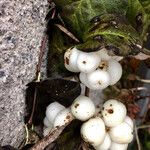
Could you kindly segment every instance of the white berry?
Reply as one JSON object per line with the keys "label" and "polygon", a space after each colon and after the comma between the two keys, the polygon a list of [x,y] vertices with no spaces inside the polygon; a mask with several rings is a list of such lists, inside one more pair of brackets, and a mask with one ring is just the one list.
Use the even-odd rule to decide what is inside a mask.
{"label": "white berry", "polygon": [[104,123],[102,119],[98,117],[94,118],[93,118],[82,124],[81,129],[81,135],[84,141],[89,143],[94,146],[94,147],[99,145],[104,141],[106,133],[105,128],[105,127]]}
{"label": "white berry", "polygon": [[108,61],[108,73],[109,73],[111,78],[110,83],[110,85],[113,85],[117,83],[120,79],[122,75],[122,67],[118,61],[111,59]]}
{"label": "white berry", "polygon": [[128,116],[126,116],[124,122],[125,122],[130,125],[131,129],[133,129],[134,128],[134,124],[132,119]]}
{"label": "white berry", "polygon": [[86,53],[87,52],[83,52],[79,54],[77,60],[77,65],[78,67],[81,72],[88,73],[93,71],[98,67],[101,60],[99,56],[96,52]]}
{"label": "white berry", "polygon": [[106,49],[102,49],[98,51],[97,52],[99,56],[100,56],[101,60],[106,60],[104,61],[111,59],[112,57],[108,55],[108,51]]}
{"label": "white berry", "polygon": [[123,122],[126,116],[127,111],[125,105],[122,103],[116,100],[112,99],[111,99],[107,101],[103,104],[102,114],[103,118],[103,119],[106,125],[106,126],[110,127],[113,127]]}
{"label": "white berry", "polygon": [[89,84],[91,88],[91,89],[96,90],[100,90],[104,89],[109,86],[110,82],[110,77],[108,73],[108,72],[98,69],[94,71],[95,72],[89,73],[87,75],[87,79]]}
{"label": "white berry", "polygon": [[80,53],[80,51],[75,48],[71,48],[67,50],[64,55],[64,62],[66,69],[72,72],[79,72],[79,70],[77,66],[77,58]]}
{"label": "white berry", "polygon": [[55,102],[51,103],[48,107],[47,105],[46,112],[46,116],[49,121],[49,122],[54,123],[54,121],[57,115],[61,110],[65,109],[65,107],[57,102]]}
{"label": "white berry", "polygon": [[116,126],[111,128],[109,132],[109,134],[111,138],[112,141],[120,144],[126,144],[130,143],[133,139],[133,131],[130,126],[129,124],[128,126],[128,124],[124,122]]}
{"label": "white berry", "polygon": [[52,125],[52,124],[47,118],[46,116],[43,121],[44,125],[44,126],[48,127]]}
{"label": "white berry", "polygon": [[91,89],[93,88],[89,85],[87,78],[87,74],[82,72],[79,74],[79,78],[81,82],[82,83],[87,87]]}
{"label": "white berry", "polygon": [[91,99],[88,97],[80,95],[80,96],[76,98],[71,106],[71,111],[72,113],[75,117],[76,118],[82,121],[84,121],[90,118],[94,115],[95,111],[95,106]]}
{"label": "white berry", "polygon": [[113,142],[112,141],[110,148],[110,150],[127,150],[128,144],[120,144]]}
{"label": "white berry", "polygon": [[73,119],[73,114],[72,116],[70,108],[66,108],[68,109],[65,109],[59,112],[56,117],[54,121],[54,127],[62,126],[68,123],[69,122],[71,122],[69,121]]}
{"label": "white berry", "polygon": [[109,149],[111,144],[111,140],[109,134],[107,133],[104,140],[102,144],[99,145],[94,147],[96,150],[108,150]]}

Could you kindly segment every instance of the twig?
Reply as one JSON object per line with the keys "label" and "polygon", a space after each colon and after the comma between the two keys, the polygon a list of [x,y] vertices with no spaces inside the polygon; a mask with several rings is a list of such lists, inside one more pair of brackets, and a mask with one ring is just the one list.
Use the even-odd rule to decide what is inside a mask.
{"label": "twig", "polygon": [[142,129],[149,128],[150,127],[150,123],[149,125],[141,125],[136,128],[138,129]]}
{"label": "twig", "polygon": [[146,79],[141,79],[140,77],[136,76],[136,79],[141,82],[146,83],[150,83],[150,80]]}
{"label": "twig", "polygon": [[56,140],[68,124],[71,123],[72,120],[71,119],[69,123],[64,125],[64,126],[57,127],[53,129],[52,130],[49,134],[35,144],[30,150],[44,150],[46,146],[47,146]]}
{"label": "twig", "polygon": [[88,149],[87,143],[86,143],[83,141],[82,140],[81,147],[82,145],[82,150],[89,150],[89,147]]}
{"label": "twig", "polygon": [[138,87],[137,88],[133,88],[129,89],[133,92],[136,91],[149,90],[145,87]]}
{"label": "twig", "polygon": [[150,50],[149,50],[145,48],[144,48],[140,50],[142,51],[140,52],[142,52],[147,55],[150,55]]}
{"label": "twig", "polygon": [[[44,36],[41,42],[40,52],[37,66],[36,73],[36,82],[40,82],[41,74],[41,69],[42,61],[44,53],[44,52],[46,45],[47,39],[47,35],[44,34]],[[35,86],[35,90],[33,100],[32,110],[31,115],[28,121],[28,125],[29,123],[31,126],[32,123],[34,114],[36,102],[37,94],[37,89]]]}
{"label": "twig", "polygon": [[69,31],[63,26],[59,24],[55,24],[55,26],[57,26],[60,30],[66,34],[71,38],[77,42],[79,43],[80,41]]}
{"label": "twig", "polygon": [[138,149],[139,150],[141,150],[141,146],[138,134],[138,130],[136,126],[135,127],[135,134],[137,143]]}

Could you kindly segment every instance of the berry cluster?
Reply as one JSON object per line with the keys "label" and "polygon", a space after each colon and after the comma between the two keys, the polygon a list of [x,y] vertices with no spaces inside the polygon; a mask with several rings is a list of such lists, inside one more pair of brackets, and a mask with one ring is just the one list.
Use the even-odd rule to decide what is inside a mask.
{"label": "berry cluster", "polygon": [[112,99],[107,101],[103,104],[102,108],[98,107],[95,107],[95,106],[92,100],[88,97],[81,95],[77,97],[69,108],[66,108],[62,105],[57,102],[52,103],[47,107],[46,112],[46,116],[44,119],[44,123],[45,127],[44,132],[44,136],[48,134],[51,130],[53,128],[64,125],[69,122],[73,119],[77,119],[81,121],[86,121],[82,124],[81,129],[81,135],[84,141],[89,143],[97,150],[126,150],[128,146],[128,142],[129,143],[132,141],[133,137],[133,121],[129,118],[131,117],[126,116],[127,112],[126,108],[124,104],[116,100]]}
{"label": "berry cluster", "polygon": [[[77,119],[84,122],[81,127],[81,136],[85,142],[89,143],[97,150],[126,150],[129,144],[133,139],[133,122],[130,117],[127,116],[127,112],[126,108],[124,104],[114,99],[111,99],[105,102],[102,107],[96,107],[93,102],[90,98],[82,95],[77,97],[69,108],[66,108],[62,105],[57,102],[52,103],[47,107],[46,112],[46,116],[44,122],[45,127],[43,132],[44,136],[48,134],[51,130],[53,128],[64,125],[68,123],[73,119]],[[80,72],[79,78],[82,83],[89,88],[96,90],[100,90],[104,89],[110,85],[113,85],[118,82],[122,75],[122,68],[119,62],[113,57],[108,55],[106,50],[104,49],[96,52],[92,52],[88,53],[80,51],[76,48],[72,48],[67,50],[64,56],[65,66],[69,71],[74,72]]]}
{"label": "berry cluster", "polygon": [[110,85],[113,85],[118,82],[122,75],[122,68],[120,64],[120,63],[108,55],[106,50],[104,49],[101,50],[96,52],[92,52],[88,53],[77,50],[79,49],[73,48],[67,50],[64,56],[65,68],[72,72],[80,72],[80,73],[79,77],[81,82],[89,88],[95,90],[100,90],[104,89]]}

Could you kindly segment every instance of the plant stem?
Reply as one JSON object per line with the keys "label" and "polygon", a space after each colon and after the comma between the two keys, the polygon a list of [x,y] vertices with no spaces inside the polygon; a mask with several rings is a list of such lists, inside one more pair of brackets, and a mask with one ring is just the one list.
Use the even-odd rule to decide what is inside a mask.
{"label": "plant stem", "polygon": [[138,130],[136,126],[135,127],[135,134],[137,143],[138,149],[139,150],[141,150],[141,146],[138,134]]}
{"label": "plant stem", "polygon": [[62,126],[57,127],[53,129],[52,130],[49,134],[35,144],[30,150],[44,150],[45,148],[46,147],[57,139],[62,132],[69,123],[71,123],[72,120],[70,120],[70,122]]}
{"label": "plant stem", "polygon": [[[34,82],[40,82],[41,74],[41,67],[43,58],[44,52],[46,45],[47,40],[47,36],[45,33],[44,36],[42,39],[41,44],[39,57],[36,71],[36,81]],[[34,95],[33,100],[32,110],[31,115],[28,121],[28,124],[31,125],[33,121],[33,118],[35,109],[37,94],[37,88],[35,87]]]}

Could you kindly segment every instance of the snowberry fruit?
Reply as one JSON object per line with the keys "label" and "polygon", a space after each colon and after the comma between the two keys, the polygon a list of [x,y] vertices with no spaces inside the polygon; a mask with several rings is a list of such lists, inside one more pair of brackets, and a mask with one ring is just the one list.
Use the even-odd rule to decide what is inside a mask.
{"label": "snowberry fruit", "polygon": [[113,127],[123,122],[126,116],[127,111],[125,105],[122,103],[116,100],[112,99],[111,99],[107,101],[103,104],[102,113],[103,119],[106,125],[106,126],[111,127]]}
{"label": "snowberry fruit", "polygon": [[52,130],[53,126],[54,125],[52,125],[48,127],[43,129],[43,136],[44,136],[48,135],[51,130]]}
{"label": "snowberry fruit", "polygon": [[111,140],[109,134],[107,133],[104,140],[102,144],[99,145],[94,147],[96,150],[108,150],[109,149],[111,144]]}
{"label": "snowberry fruit", "polygon": [[128,116],[126,116],[124,122],[126,122],[129,126],[130,124],[131,129],[135,128],[134,127],[134,124],[132,119]]}
{"label": "snowberry fruit", "polygon": [[104,61],[111,59],[112,57],[108,55],[108,51],[106,49],[102,49],[98,51],[97,52],[99,56],[100,56],[101,60],[106,60]]}
{"label": "snowberry fruit", "polygon": [[79,54],[77,60],[77,65],[78,67],[81,72],[88,73],[93,71],[98,67],[101,60],[99,56],[96,52],[86,53],[87,52],[83,52]]}
{"label": "snowberry fruit", "polygon": [[96,90],[100,90],[104,89],[109,86],[110,82],[110,77],[108,73],[108,72],[98,69],[94,71],[95,72],[89,73],[87,75],[87,79],[89,84],[91,88],[91,89]]}
{"label": "snowberry fruit", "polygon": [[102,119],[98,117],[90,119],[88,121],[82,124],[81,129],[81,135],[84,141],[89,143],[94,146],[94,147],[99,145],[104,141],[106,133],[105,128],[105,127],[104,123]]}
{"label": "snowberry fruit", "polygon": [[79,74],[79,78],[81,82],[82,83],[89,88],[92,89],[92,88],[89,84],[87,78],[87,74],[82,72]]}
{"label": "snowberry fruit", "polygon": [[46,116],[43,121],[44,125],[44,126],[48,127],[52,125],[52,124],[47,118]]}
{"label": "snowberry fruit", "polygon": [[133,131],[130,126],[129,124],[128,126],[128,124],[124,122],[114,127],[110,128],[109,133],[110,136],[112,141],[120,144],[126,144],[130,143],[133,139]]}
{"label": "snowberry fruit", "polygon": [[72,113],[75,117],[76,118],[82,121],[84,121],[90,118],[94,115],[95,111],[95,106],[91,99],[88,97],[80,95],[80,96],[75,99],[71,106],[71,111]]}
{"label": "snowberry fruit", "polygon": [[65,107],[57,102],[55,102],[51,103],[48,107],[47,105],[46,112],[46,116],[49,121],[49,122],[53,124],[55,119],[57,115],[61,110],[65,109]]}
{"label": "snowberry fruit", "polygon": [[113,142],[112,141],[110,148],[110,150],[127,150],[128,144],[120,144]]}
{"label": "snowberry fruit", "polygon": [[71,112],[70,108],[66,108],[68,109],[65,109],[59,112],[56,117],[54,121],[54,127],[62,126],[66,124],[72,120],[73,118],[73,116]]}
{"label": "snowberry fruit", "polygon": [[108,73],[109,73],[111,78],[110,83],[110,85],[113,85],[117,83],[120,79],[122,75],[122,67],[118,61],[111,59],[108,61]]}
{"label": "snowberry fruit", "polygon": [[74,47],[75,48],[71,48],[66,51],[64,55],[64,62],[66,69],[72,72],[79,72],[79,70],[77,66],[77,58],[78,56],[81,52]]}

